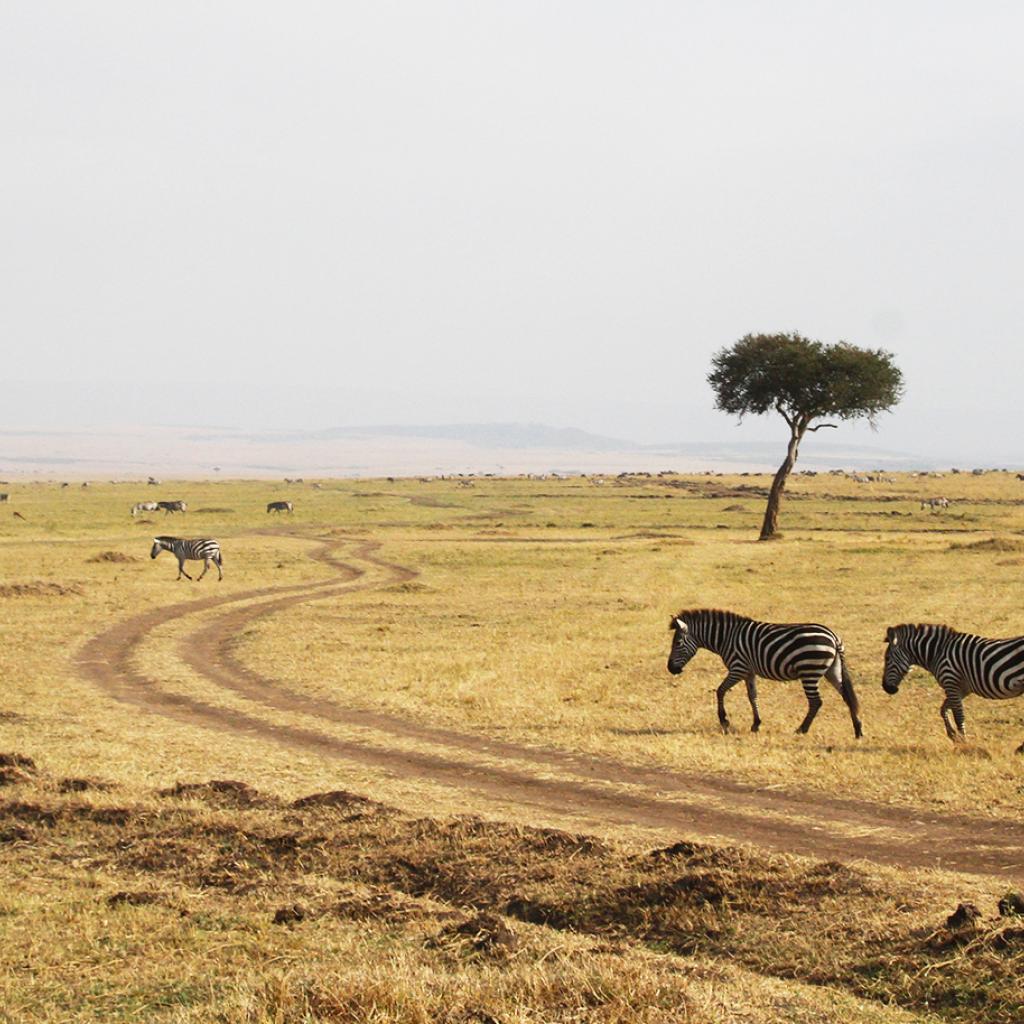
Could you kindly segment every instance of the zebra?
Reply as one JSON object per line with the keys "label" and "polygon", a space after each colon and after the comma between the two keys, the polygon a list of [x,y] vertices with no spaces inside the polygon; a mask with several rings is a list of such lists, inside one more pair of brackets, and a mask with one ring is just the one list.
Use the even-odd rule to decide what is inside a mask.
{"label": "zebra", "polygon": [[9,492],[0,492],[0,503],[5,503],[9,501]]}
{"label": "zebra", "polygon": [[[932,624],[901,624],[887,629],[885,661],[882,687],[887,694],[894,695],[912,665],[918,665],[933,675],[945,692],[946,698],[940,709],[947,736],[956,743],[966,741],[963,700],[969,693],[992,699],[1006,699],[1024,694],[1024,637],[992,639],[957,631],[946,625]],[[1024,742],[1016,752],[1024,755]],[[955,729],[948,718],[951,711]]]}
{"label": "zebra", "polygon": [[184,564],[186,560],[204,561],[204,570],[197,579],[202,580],[212,563],[218,568],[218,578],[222,581],[222,556],[218,541],[211,539],[184,539],[167,536],[155,537],[150,557],[154,559],[164,550],[170,551],[177,558],[179,567],[178,580],[184,575],[189,580],[194,579],[184,571]]}
{"label": "zebra", "polygon": [[131,514],[133,518],[140,512],[154,512],[158,510],[158,502],[146,501],[148,502],[139,502],[134,505],[131,510]]}
{"label": "zebra", "polygon": [[726,693],[743,679],[753,714],[752,732],[758,732],[761,723],[757,702],[756,676],[777,680],[800,680],[808,703],[807,713],[797,731],[806,735],[822,703],[817,684],[822,675],[841,695],[849,710],[856,738],[862,737],[859,703],[845,661],[843,643],[833,631],[818,624],[776,624],[760,622],[729,611],[701,609],[682,611],[669,622],[674,635],[667,667],[670,673],[678,675],[701,647],[720,655],[727,668],[727,675],[717,690],[718,719],[724,732],[730,729],[724,701]]}
{"label": "zebra", "polygon": [[165,515],[174,512],[178,512],[187,513],[187,503],[178,499],[177,501],[157,501],[157,509],[162,509],[165,513]]}
{"label": "zebra", "polygon": [[267,504],[266,508],[266,512],[269,513],[273,511],[279,513],[285,511],[289,513],[293,513],[293,504],[289,501],[274,501]]}
{"label": "zebra", "polygon": [[921,499],[921,510],[928,508],[934,513],[937,510],[945,510],[949,508],[949,500],[944,497]]}

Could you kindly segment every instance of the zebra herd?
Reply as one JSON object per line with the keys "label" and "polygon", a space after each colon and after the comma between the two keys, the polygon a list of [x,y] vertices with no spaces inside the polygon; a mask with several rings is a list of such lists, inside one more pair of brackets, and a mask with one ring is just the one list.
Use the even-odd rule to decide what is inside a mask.
{"label": "zebra herd", "polygon": [[[701,609],[680,611],[669,623],[673,636],[667,668],[677,676],[701,647],[721,656],[728,673],[716,691],[719,722],[724,731],[730,731],[724,698],[730,689],[744,680],[753,716],[752,731],[757,732],[761,724],[757,701],[756,676],[774,680],[800,680],[808,703],[808,711],[797,732],[806,734],[823,702],[817,687],[822,676],[835,688],[848,707],[857,739],[863,735],[858,701],[846,664],[843,643],[833,631],[819,624],[777,624],[761,622],[727,611]],[[957,631],[945,625],[903,624],[888,628],[882,688],[893,696],[912,666],[919,665],[935,677],[947,696],[940,709],[947,736],[958,743],[966,739],[963,699],[972,694],[991,699],[1007,699],[1024,694],[1024,637],[993,640]],[[1024,742],[1016,751],[1024,755]]]}
{"label": "zebra herd", "polygon": [[[154,537],[150,555],[153,560],[163,551],[170,551],[178,560],[178,581],[182,578],[193,579],[184,569],[185,561],[204,561],[204,568],[197,580],[202,580],[212,564],[217,567],[219,580],[223,580],[222,565],[223,561],[219,543],[211,538],[187,539],[168,536]],[[133,519],[141,512],[152,512],[163,510],[165,515],[176,512],[187,513],[186,501],[174,501],[138,502],[130,509]],[[266,512],[282,512],[293,513],[293,503],[289,501],[272,501],[266,505]]]}

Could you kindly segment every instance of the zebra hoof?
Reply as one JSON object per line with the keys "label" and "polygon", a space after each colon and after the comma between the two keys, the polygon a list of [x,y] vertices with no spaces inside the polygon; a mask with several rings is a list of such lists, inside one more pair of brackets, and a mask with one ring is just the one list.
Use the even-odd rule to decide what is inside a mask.
{"label": "zebra hoof", "polygon": [[750,731],[755,734],[758,733],[761,725],[759,721],[753,723]]}

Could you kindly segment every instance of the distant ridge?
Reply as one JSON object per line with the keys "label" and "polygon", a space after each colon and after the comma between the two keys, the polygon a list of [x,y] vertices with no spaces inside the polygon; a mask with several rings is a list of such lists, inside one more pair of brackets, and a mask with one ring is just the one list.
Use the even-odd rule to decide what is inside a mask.
{"label": "distant ridge", "polygon": [[435,439],[459,442],[483,448],[516,449],[551,449],[595,452],[616,451],[641,451],[645,447],[631,441],[594,434],[578,428],[561,428],[541,424],[507,423],[446,424],[434,425],[387,425],[336,427],[316,431],[280,432],[246,435],[246,440],[291,443],[300,441],[359,440],[369,438]]}

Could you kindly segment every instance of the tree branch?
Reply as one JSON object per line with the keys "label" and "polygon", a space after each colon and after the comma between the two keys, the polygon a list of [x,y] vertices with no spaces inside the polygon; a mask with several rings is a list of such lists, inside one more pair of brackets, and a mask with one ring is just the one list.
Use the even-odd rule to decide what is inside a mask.
{"label": "tree branch", "polygon": [[792,431],[795,423],[795,418],[787,413],[780,402],[778,402],[775,407],[777,412],[782,416]]}
{"label": "tree branch", "polygon": [[815,432],[820,429],[825,428],[829,428],[838,429],[839,425],[831,423],[823,423],[817,425],[813,427],[807,427],[808,431]]}

